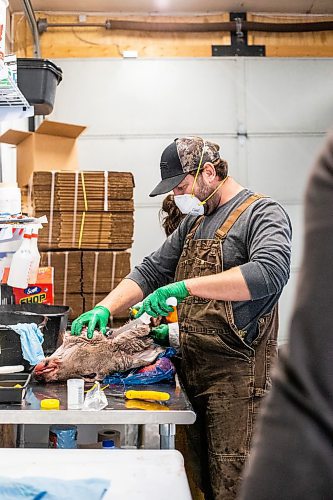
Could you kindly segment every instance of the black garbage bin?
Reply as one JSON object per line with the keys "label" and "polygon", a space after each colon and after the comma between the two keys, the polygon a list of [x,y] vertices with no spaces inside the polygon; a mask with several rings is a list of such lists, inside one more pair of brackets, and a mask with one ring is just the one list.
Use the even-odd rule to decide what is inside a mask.
{"label": "black garbage bin", "polygon": [[[51,355],[62,341],[63,334],[66,330],[70,308],[67,306],[61,306],[41,304],[16,304],[14,305],[0,305],[0,323],[3,324],[1,319],[3,314],[10,313],[19,317],[18,323],[25,323],[37,322],[37,319],[41,317],[45,320],[45,325],[42,330],[44,337],[43,349],[45,356]],[[36,316],[36,322],[32,319]]]}

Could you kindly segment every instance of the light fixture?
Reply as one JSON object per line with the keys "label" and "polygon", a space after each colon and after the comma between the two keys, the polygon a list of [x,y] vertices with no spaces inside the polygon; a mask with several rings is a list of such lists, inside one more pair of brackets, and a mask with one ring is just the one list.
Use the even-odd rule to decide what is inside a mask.
{"label": "light fixture", "polygon": [[125,58],[137,58],[138,56],[138,52],[135,50],[126,50],[122,51],[122,57]]}

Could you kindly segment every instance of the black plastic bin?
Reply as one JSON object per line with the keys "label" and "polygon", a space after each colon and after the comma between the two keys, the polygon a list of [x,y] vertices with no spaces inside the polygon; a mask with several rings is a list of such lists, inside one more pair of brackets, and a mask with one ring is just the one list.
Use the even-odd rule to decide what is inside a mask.
{"label": "black plastic bin", "polygon": [[43,349],[45,356],[47,356],[53,353],[62,341],[63,334],[66,330],[70,308],[67,306],[61,306],[41,304],[18,304],[16,305],[0,305],[0,324],[3,324],[2,318],[3,314],[10,313],[11,315],[15,315],[20,318],[17,322],[27,323],[36,322],[41,318],[45,321],[45,326],[41,329],[44,336]]}
{"label": "black plastic bin", "polygon": [[[0,315],[0,366],[4,366],[23,365],[27,371],[30,369],[30,363],[23,359],[21,347],[20,336],[6,325],[15,325],[19,323],[36,323],[41,329],[43,332],[43,323],[46,322],[45,316],[39,315],[34,315],[24,316],[8,310],[5,311],[1,310]],[[2,308],[7,308],[14,307],[16,306],[0,306]]]}
{"label": "black plastic bin", "polygon": [[17,58],[17,79],[18,87],[26,98],[29,104],[34,106],[35,115],[47,115],[51,113],[53,109],[57,85],[62,81],[62,70],[51,61],[46,59],[24,58]]}
{"label": "black plastic bin", "polygon": [[[29,383],[31,377],[30,373],[22,373],[10,374],[0,374],[0,403],[11,403],[18,404],[22,403],[26,393],[27,387]],[[19,384],[22,387],[14,387]]]}

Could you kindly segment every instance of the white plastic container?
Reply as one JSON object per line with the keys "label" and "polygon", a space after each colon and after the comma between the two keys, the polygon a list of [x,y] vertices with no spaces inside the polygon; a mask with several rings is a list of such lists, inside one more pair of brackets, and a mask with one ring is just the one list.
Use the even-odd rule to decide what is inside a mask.
{"label": "white plastic container", "polygon": [[[19,188],[18,188],[16,184],[4,183],[0,183],[0,214],[10,214],[12,215],[21,213],[21,192]],[[0,7],[1,5],[1,0],[0,1]]]}
{"label": "white plastic container", "polygon": [[177,309],[177,300],[175,297],[171,297],[166,300],[167,304],[173,307],[174,311],[169,315],[168,315],[166,319],[167,319],[169,330],[169,340],[170,346],[176,348],[174,349],[178,349],[180,345],[179,338],[179,327]]}
{"label": "white plastic container", "polygon": [[40,261],[40,254],[38,248],[38,229],[35,227],[33,227],[31,237],[31,245],[30,249],[31,251],[31,261],[29,273],[28,278],[28,283],[31,284],[35,284],[37,281],[39,267]]}
{"label": "white plastic container", "polygon": [[5,54],[5,45],[6,25],[6,10],[8,6],[8,0],[0,0],[0,55],[1,59],[3,59]]}
{"label": "white plastic container", "polygon": [[10,286],[24,289],[28,287],[28,278],[30,269],[31,261],[31,253],[30,249],[31,241],[31,228],[26,228],[22,243],[19,249],[14,254],[12,259],[8,278],[7,283]]}
{"label": "white plastic container", "polygon": [[82,409],[84,401],[84,379],[67,379],[67,408],[77,410]]}

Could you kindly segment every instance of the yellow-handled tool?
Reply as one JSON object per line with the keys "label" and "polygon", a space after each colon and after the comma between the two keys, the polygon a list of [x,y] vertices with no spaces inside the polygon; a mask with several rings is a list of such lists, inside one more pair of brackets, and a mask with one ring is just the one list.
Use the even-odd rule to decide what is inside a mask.
{"label": "yellow-handled tool", "polygon": [[149,400],[154,401],[168,401],[170,398],[170,394],[166,392],[159,391],[139,390],[128,390],[126,391],[125,392],[125,397],[128,399]]}

